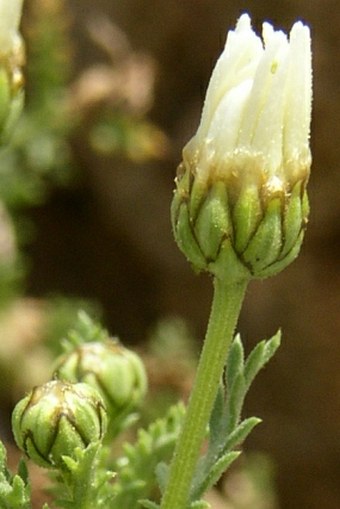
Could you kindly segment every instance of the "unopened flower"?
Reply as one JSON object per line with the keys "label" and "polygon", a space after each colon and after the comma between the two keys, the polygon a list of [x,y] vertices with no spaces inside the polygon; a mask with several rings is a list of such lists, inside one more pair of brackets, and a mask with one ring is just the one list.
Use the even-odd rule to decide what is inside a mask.
{"label": "unopened flower", "polygon": [[16,405],[12,417],[13,432],[17,445],[31,459],[38,465],[48,468],[64,468],[63,456],[74,456],[76,448],[84,449],[91,443],[102,439],[106,429],[107,418],[102,398],[96,390],[86,384],[71,384],[58,381],[52,381],[36,387]]}
{"label": "unopened flower", "polygon": [[117,340],[109,339],[103,342],[92,342],[81,344],[72,351],[62,356],[57,365],[55,372],[57,378],[70,382],[84,382],[92,386],[102,395],[109,418],[109,431],[114,430],[119,431],[124,425],[125,419],[139,407],[146,393],[147,387],[147,378],[145,369],[142,361],[136,353],[124,347]]}
{"label": "unopened flower", "polygon": [[172,219],[175,236],[179,246],[196,268],[209,271],[218,276],[253,277],[265,277],[280,271],[296,257],[299,251],[308,214],[308,204],[306,189],[311,163],[309,143],[311,112],[312,84],[310,37],[309,28],[300,22],[295,23],[288,37],[281,31],[275,31],[268,22],[263,25],[263,40],[253,31],[248,14],[243,14],[239,20],[235,30],[228,33],[227,42],[213,72],[207,92],[200,124],[196,134],[183,149],[183,161],[178,170],[177,185],[172,207]]}

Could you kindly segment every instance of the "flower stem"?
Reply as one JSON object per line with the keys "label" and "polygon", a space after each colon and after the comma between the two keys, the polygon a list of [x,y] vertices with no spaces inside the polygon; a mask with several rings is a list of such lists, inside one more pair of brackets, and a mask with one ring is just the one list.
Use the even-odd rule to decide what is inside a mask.
{"label": "flower stem", "polygon": [[198,367],[195,381],[190,398],[182,431],[178,441],[170,468],[169,480],[161,504],[161,509],[188,509],[190,490],[201,447],[205,437],[207,426],[212,410],[227,357],[228,350],[233,337],[234,331],[240,311],[248,281],[234,282],[223,282],[215,277],[214,284],[214,297],[206,336]]}

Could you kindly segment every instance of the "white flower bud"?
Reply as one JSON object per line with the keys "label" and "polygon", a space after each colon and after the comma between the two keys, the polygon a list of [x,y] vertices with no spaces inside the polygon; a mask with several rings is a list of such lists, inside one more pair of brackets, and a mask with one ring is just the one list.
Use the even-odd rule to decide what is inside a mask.
{"label": "white flower bud", "polygon": [[0,0],[0,54],[5,54],[9,52],[17,43],[18,37],[18,28],[20,23],[23,0]]}
{"label": "white flower bud", "polygon": [[249,16],[245,13],[239,20],[235,30],[229,32],[224,50],[217,62],[208,87],[200,124],[196,134],[183,149],[183,161],[179,167],[172,207],[172,223],[177,244],[197,270],[207,270],[220,278],[262,278],[278,273],[298,255],[309,213],[306,186],[310,172],[311,156],[309,145],[312,93],[311,48],[309,28],[300,22],[295,23],[288,38],[282,31],[275,31],[269,23],[263,23],[262,40],[252,29]]}
{"label": "white flower bud", "polygon": [[300,22],[295,23],[288,38],[282,31],[275,31],[269,23],[263,23],[263,42],[252,29],[249,16],[245,13],[239,20],[235,30],[228,33],[226,44],[213,72],[207,92],[200,125],[196,134],[184,149],[184,162],[195,163],[194,173],[204,181],[217,177],[227,179],[237,171],[239,179],[249,178],[251,182],[266,182],[274,176],[281,180],[283,188],[289,183],[289,189],[297,181],[308,176],[311,160],[309,142],[311,111],[312,83],[310,37],[309,28]]}

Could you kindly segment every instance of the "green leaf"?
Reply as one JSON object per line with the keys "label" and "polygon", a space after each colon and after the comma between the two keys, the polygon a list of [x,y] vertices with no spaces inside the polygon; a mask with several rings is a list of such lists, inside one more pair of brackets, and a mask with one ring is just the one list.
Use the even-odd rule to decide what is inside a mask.
{"label": "green leaf", "polygon": [[245,364],[245,371],[244,369],[245,374],[246,384],[248,388],[252,382],[262,366],[265,348],[265,339],[264,341],[259,342],[252,351],[249,355]]}
{"label": "green leaf", "polygon": [[230,433],[238,423],[240,418],[241,413],[245,395],[246,391],[246,388],[244,376],[241,371],[233,380],[233,385],[231,386],[227,403],[228,407],[227,433]]}
{"label": "green leaf", "polygon": [[225,410],[226,406],[225,401],[224,390],[222,386],[220,386],[216,397],[215,402],[212,413],[210,418],[209,427],[209,441],[210,445],[217,444],[220,440],[221,431],[225,426],[226,421]]}
{"label": "green leaf", "polygon": [[147,509],[160,509],[160,505],[157,504],[149,500],[144,499],[139,501],[139,505]]}
{"label": "green leaf", "polygon": [[102,327],[100,323],[93,320],[84,310],[79,310],[77,320],[73,328],[69,332],[66,338],[62,339],[62,346],[65,352],[71,351],[76,347],[85,343],[92,342],[103,342],[108,339],[109,335],[108,331]]}
{"label": "green leaf", "polygon": [[22,457],[19,462],[18,469],[18,475],[21,477],[25,484],[28,484],[29,480],[28,468],[26,462]]}
{"label": "green leaf", "polygon": [[5,469],[5,465],[7,460],[7,456],[6,449],[3,443],[0,440],[0,471],[6,470]]}
{"label": "green leaf", "polygon": [[21,470],[24,475],[24,479],[19,475],[21,474],[12,475],[7,466],[7,453],[5,447],[0,440],[0,509],[30,509],[31,505],[30,499],[31,495],[30,490],[30,486],[27,480],[27,472],[22,465]]}
{"label": "green leaf", "polygon": [[211,506],[207,501],[201,500],[199,500],[194,502],[190,505],[190,509],[210,509],[211,507]]}
{"label": "green leaf", "polygon": [[226,367],[226,382],[227,388],[231,388],[233,384],[235,379],[239,374],[243,372],[244,362],[244,351],[240,335],[238,333],[234,339],[231,345],[228,356]]}
{"label": "green leaf", "polygon": [[123,445],[125,455],[116,461],[115,469],[117,472],[117,480],[114,486],[115,497],[109,509],[120,509],[124,508],[133,509],[140,509],[140,499],[145,504],[150,502],[145,500],[157,491],[157,487],[155,471],[159,477],[161,488],[166,480],[166,466],[163,464],[170,461],[183,422],[185,411],[184,405],[180,403],[169,409],[168,413],[164,418],[158,419],[154,422],[145,430],[139,430],[137,440],[135,444],[127,443]]}
{"label": "green leaf", "polygon": [[261,419],[255,417],[251,417],[242,421],[227,438],[224,448],[225,452],[230,450],[239,445],[244,441],[257,424],[261,423]]}
{"label": "green leaf", "polygon": [[13,478],[12,483],[12,492],[10,497],[13,502],[18,504],[19,503],[25,499],[25,484],[24,482],[19,475],[15,475]]}
{"label": "green leaf", "polygon": [[258,373],[264,366],[273,356],[277,350],[280,345],[281,337],[281,332],[280,330],[269,340],[264,340],[257,344],[256,346],[249,355],[245,364],[244,371],[245,382],[247,390],[248,390],[251,384]]}
{"label": "green leaf", "polygon": [[161,493],[163,494],[168,480],[169,470],[169,465],[163,462],[161,462],[157,465],[156,470],[156,476]]}
{"label": "green leaf", "polygon": [[[85,449],[77,448],[73,458],[66,456],[63,457],[64,463],[64,468],[58,471],[51,491],[57,497],[56,501],[57,505],[66,509],[73,509],[85,507],[106,508],[112,501],[114,495],[113,490],[113,486],[111,482],[115,475],[111,470],[107,469],[107,458],[109,454],[109,449],[103,447],[101,442],[94,442]],[[65,498],[59,498],[61,492]]]}
{"label": "green leaf", "polygon": [[219,480],[222,475],[229,467],[239,456],[241,453],[241,451],[231,451],[221,456],[214,464],[209,473],[196,492],[195,493],[195,497],[200,497]]}
{"label": "green leaf", "polygon": [[209,438],[207,452],[199,459],[192,485],[191,494],[192,499],[199,499],[208,488],[214,484],[228,467],[240,453],[232,450],[243,442],[254,428],[261,420],[255,417],[248,418],[240,422],[244,399],[251,383],[260,369],[274,354],[280,344],[280,332],[270,340],[260,342],[251,353],[245,363],[244,352],[240,336],[236,336],[231,346],[226,369],[226,376],[227,390],[226,395],[222,386],[219,389],[212,412],[209,425]]}

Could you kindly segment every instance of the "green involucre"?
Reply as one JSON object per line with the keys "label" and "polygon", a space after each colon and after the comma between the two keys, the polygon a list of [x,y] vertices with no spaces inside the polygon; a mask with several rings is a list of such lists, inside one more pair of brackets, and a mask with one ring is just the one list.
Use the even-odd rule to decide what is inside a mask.
{"label": "green involucre", "polygon": [[174,235],[179,247],[196,270],[209,272],[218,277],[237,280],[253,278],[264,278],[278,273],[293,261],[298,254],[301,246],[309,212],[307,195],[304,181],[296,182],[291,191],[275,190],[254,183],[226,181],[220,178],[206,182],[199,182],[190,169],[186,169],[183,174],[184,165],[180,165],[182,172],[177,178],[171,212]]}
{"label": "green involucre", "polygon": [[103,400],[95,389],[85,384],[71,384],[58,381],[52,381],[36,387],[16,405],[12,417],[12,428],[17,445],[31,459],[39,465],[48,468],[64,468],[63,456],[73,457],[76,448],[85,449],[91,443],[101,440],[105,434],[107,421]]}

